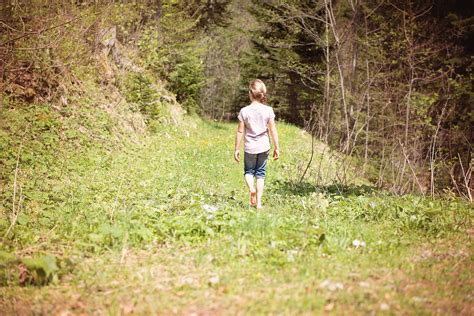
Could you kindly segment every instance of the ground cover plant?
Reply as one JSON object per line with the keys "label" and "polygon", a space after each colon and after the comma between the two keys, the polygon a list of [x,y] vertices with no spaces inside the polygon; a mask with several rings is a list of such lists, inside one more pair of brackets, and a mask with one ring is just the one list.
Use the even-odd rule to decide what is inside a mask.
{"label": "ground cover plant", "polygon": [[[316,155],[307,177],[299,182],[304,165],[299,158],[310,154],[311,138],[299,129],[283,123],[279,124],[283,159],[270,163],[263,211],[248,207],[241,167],[231,161],[234,126],[187,117],[182,126],[163,125],[153,133],[143,135],[138,142],[126,139],[114,146],[93,143],[82,151],[66,146],[41,160],[22,161],[29,180],[23,187],[25,197],[14,225],[2,206],[2,279],[0,309],[8,314],[95,313],[215,314],[240,313],[258,314],[369,313],[472,313],[472,205],[455,198],[434,199],[417,196],[396,196],[376,189],[355,170],[347,170],[350,181],[345,187],[337,182],[338,162],[323,152],[324,144],[316,144]],[[328,181],[315,185],[313,179],[320,174]],[[50,128],[52,135],[61,134],[58,122],[57,129]],[[5,189],[3,198],[13,193]]]}

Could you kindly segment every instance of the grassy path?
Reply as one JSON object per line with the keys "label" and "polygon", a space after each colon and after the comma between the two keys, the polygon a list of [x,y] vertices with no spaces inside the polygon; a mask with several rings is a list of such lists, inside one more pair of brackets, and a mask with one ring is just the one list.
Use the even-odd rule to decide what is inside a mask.
{"label": "grassy path", "polygon": [[[412,196],[396,197],[369,189],[365,180],[356,176],[356,170],[349,174],[353,184],[339,191],[328,183],[317,187],[313,186],[317,178],[333,178],[338,171],[337,163],[322,154],[322,145],[317,145],[317,154],[306,183],[296,185],[302,166],[300,158],[309,156],[309,138],[298,129],[281,124],[282,161],[270,162],[263,211],[249,209],[240,165],[231,162],[234,126],[196,121],[190,123],[190,128],[165,128],[142,142],[109,152],[91,150],[81,155],[62,153],[68,162],[51,166],[50,173],[57,175],[39,181],[15,230],[10,247],[17,256],[26,257],[44,253],[56,255],[61,270],[48,286],[19,286],[11,271],[4,286],[0,288],[0,309],[3,314],[221,314],[379,314],[473,314],[473,248],[471,240],[472,206],[455,200],[430,200]],[[364,242],[365,246],[354,247],[354,240]]]}

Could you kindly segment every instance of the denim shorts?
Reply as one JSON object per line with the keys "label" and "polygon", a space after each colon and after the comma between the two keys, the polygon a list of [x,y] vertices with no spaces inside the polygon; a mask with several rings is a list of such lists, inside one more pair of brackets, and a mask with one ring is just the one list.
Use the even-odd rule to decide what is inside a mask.
{"label": "denim shorts", "polygon": [[261,153],[255,154],[244,153],[244,175],[248,174],[253,175],[258,179],[265,179],[265,174],[269,152],[270,151],[266,151]]}

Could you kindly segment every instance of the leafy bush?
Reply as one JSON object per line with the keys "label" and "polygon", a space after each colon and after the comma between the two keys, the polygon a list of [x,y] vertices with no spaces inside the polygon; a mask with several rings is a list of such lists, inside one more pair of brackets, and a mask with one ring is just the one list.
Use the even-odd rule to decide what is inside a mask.
{"label": "leafy bush", "polygon": [[[140,38],[138,44],[145,68],[151,71],[159,77],[167,82],[167,88],[171,91],[176,94],[177,100],[189,114],[198,112],[199,106],[199,93],[201,88],[205,83],[205,79],[203,71],[202,50],[198,45],[189,39],[185,42],[179,38],[179,34],[174,34],[175,31],[167,30],[171,34],[158,35],[155,28],[151,27],[145,29]],[[171,44],[166,42],[171,40]]]}
{"label": "leafy bush", "polygon": [[43,286],[53,282],[58,282],[61,277],[71,272],[74,267],[73,263],[69,258],[59,259],[55,256],[50,254],[35,254],[34,256],[21,258],[5,251],[0,250],[0,285],[7,286],[13,284],[17,284],[23,286],[33,285],[38,286]]}
{"label": "leafy bush", "polygon": [[199,57],[191,50],[187,50],[179,59],[173,70],[170,74],[169,79],[170,83],[169,88],[177,95],[177,99],[189,113],[195,113],[198,111],[199,103],[199,92],[205,81],[202,63]]}
{"label": "leafy bush", "polygon": [[136,105],[140,112],[146,115],[151,119],[157,119],[164,115],[165,106],[160,102],[160,95],[155,87],[151,78],[146,73],[129,73],[125,81],[125,95],[127,102]]}

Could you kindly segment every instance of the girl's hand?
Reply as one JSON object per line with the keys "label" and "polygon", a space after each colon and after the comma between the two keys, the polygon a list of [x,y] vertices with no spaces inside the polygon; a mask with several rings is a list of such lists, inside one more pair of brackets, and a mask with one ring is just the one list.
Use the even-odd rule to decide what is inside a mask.
{"label": "girl's hand", "polygon": [[235,150],[234,155],[234,159],[238,164],[240,161],[240,154],[239,150]]}
{"label": "girl's hand", "polygon": [[273,158],[274,160],[278,160],[279,158],[279,149],[274,149],[273,154]]}

